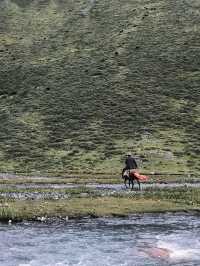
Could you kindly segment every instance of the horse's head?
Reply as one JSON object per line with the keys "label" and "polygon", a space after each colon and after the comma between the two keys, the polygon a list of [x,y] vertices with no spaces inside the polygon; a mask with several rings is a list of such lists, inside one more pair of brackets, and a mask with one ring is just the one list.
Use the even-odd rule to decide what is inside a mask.
{"label": "horse's head", "polygon": [[123,174],[123,178],[127,179],[128,177],[129,179],[129,171],[127,170],[125,170]]}

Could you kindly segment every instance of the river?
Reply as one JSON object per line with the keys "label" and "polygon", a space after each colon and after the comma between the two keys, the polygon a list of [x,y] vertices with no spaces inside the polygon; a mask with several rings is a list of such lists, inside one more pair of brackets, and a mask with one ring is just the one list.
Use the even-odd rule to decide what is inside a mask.
{"label": "river", "polygon": [[175,214],[168,213],[164,214],[152,214],[134,215],[127,218],[107,218],[74,220],[70,220],[62,223],[58,221],[50,224],[28,222],[8,225],[6,224],[0,224],[0,265],[3,266],[100,266],[143,266],[147,265],[151,266],[174,265],[186,266],[195,265],[200,265],[200,220],[198,215],[183,213]]}

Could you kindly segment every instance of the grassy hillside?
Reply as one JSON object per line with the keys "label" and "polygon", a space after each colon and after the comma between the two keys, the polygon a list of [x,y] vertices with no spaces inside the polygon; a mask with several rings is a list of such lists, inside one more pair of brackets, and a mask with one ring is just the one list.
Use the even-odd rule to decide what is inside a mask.
{"label": "grassy hillside", "polygon": [[199,0],[76,0],[0,0],[0,7],[0,158],[0,171],[39,171],[44,172],[78,170],[87,170],[108,172],[121,169],[125,153],[130,150],[136,155],[141,168],[148,171],[166,171],[171,172],[190,171],[198,173],[200,169],[199,158],[200,148],[199,129],[200,115],[200,59],[199,55],[200,31],[199,21],[200,9]]}

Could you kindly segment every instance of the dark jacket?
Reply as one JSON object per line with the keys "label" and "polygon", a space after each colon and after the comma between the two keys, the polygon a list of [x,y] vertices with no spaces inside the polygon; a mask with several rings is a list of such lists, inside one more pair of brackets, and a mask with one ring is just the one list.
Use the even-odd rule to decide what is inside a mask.
{"label": "dark jacket", "polygon": [[134,169],[138,168],[137,164],[134,158],[130,156],[129,155],[125,162],[126,166],[126,169]]}

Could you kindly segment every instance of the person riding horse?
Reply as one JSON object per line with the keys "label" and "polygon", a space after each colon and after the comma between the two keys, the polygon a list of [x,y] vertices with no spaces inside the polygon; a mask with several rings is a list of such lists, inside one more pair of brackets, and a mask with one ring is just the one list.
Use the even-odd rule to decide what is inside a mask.
{"label": "person riding horse", "polygon": [[125,166],[122,171],[122,177],[124,180],[125,185],[127,188],[126,182],[128,179],[129,183],[129,188],[132,183],[132,190],[134,185],[134,180],[136,180],[139,186],[139,190],[140,188],[140,183],[138,179],[134,177],[130,174],[131,172],[131,170],[136,169],[138,168],[137,164],[134,158],[133,158],[131,153],[129,152],[127,155],[127,157],[125,161]]}
{"label": "person riding horse", "polygon": [[122,177],[124,173],[126,170],[129,170],[130,173],[130,170],[135,169],[139,168],[138,167],[136,162],[134,158],[133,158],[131,153],[129,152],[127,155],[127,157],[125,161],[125,168],[123,168],[122,173]]}

